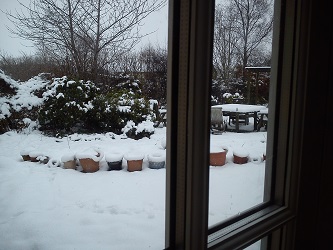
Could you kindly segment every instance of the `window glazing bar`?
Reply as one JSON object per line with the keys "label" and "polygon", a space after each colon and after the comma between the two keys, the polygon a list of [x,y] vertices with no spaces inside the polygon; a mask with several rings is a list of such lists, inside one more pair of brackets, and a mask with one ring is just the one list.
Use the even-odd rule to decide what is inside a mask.
{"label": "window glazing bar", "polygon": [[208,218],[209,158],[210,92],[212,69],[212,49],[213,39],[214,1],[190,0],[175,1],[171,0],[169,4],[169,19],[168,76],[168,100],[167,107],[168,111],[167,136],[167,185],[166,238],[166,246],[172,249],[205,249],[207,245]]}

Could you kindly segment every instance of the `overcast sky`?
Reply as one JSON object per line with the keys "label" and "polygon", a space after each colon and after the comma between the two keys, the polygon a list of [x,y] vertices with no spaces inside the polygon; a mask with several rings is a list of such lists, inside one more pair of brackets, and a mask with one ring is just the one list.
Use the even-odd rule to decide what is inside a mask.
{"label": "overcast sky", "polygon": [[[13,27],[11,23],[6,16],[2,11],[10,11],[15,14],[15,9],[19,11],[21,7],[17,0],[0,0],[1,3],[0,8],[0,35],[0,53],[5,53],[9,55],[15,56],[19,56],[23,53],[32,54],[34,53],[34,49],[32,43],[28,41],[25,41],[16,37],[7,30],[6,26]],[[143,21],[144,25],[141,29],[143,34],[148,33],[155,32],[142,39],[141,45],[150,42],[153,44],[159,43],[158,44],[163,47],[167,45],[167,29],[168,11],[168,7],[166,4],[159,12],[153,13],[149,16]],[[19,0],[23,3],[29,3],[31,0]]]}

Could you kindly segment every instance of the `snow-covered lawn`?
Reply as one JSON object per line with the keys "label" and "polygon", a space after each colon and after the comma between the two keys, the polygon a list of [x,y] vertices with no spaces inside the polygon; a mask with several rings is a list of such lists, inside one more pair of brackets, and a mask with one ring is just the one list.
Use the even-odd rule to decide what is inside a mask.
{"label": "snow-covered lawn", "polygon": [[[43,135],[37,131],[25,131],[25,133],[10,132],[0,135],[0,249],[39,249],[43,250],[74,249],[163,249],[165,233],[165,185],[166,173],[165,169],[149,169],[147,155],[153,152],[164,150],[161,144],[165,137],[165,128],[158,128],[150,139],[146,138],[140,140],[124,139],[119,136],[111,134],[74,135],[60,139]],[[266,132],[240,133],[227,132],[220,135],[211,135],[211,144],[215,146],[227,146],[229,150],[227,156],[227,164],[221,167],[210,167],[210,199],[209,226],[214,224],[261,202],[263,195],[264,173],[265,163],[260,160],[266,147]],[[23,162],[19,151],[30,146],[59,161],[63,155],[71,152],[75,153],[96,146],[106,154],[116,150],[125,153],[137,150],[145,155],[143,170],[139,172],[127,172],[126,161],[123,159],[123,171],[107,171],[108,167],[104,157],[100,164],[100,171],[93,173],[83,173],[79,171],[30,162]],[[241,147],[249,152],[250,162],[242,166],[232,163],[232,151]]]}

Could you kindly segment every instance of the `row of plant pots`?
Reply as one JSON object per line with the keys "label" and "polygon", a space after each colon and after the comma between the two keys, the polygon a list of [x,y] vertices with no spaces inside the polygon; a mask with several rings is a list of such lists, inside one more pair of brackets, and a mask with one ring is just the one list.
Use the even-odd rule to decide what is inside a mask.
{"label": "row of plant pots", "polygon": [[44,155],[44,154],[39,151],[35,150],[31,150],[27,149],[26,150],[22,150],[20,153],[24,161],[38,162],[42,163],[47,164],[49,160],[49,157]]}
{"label": "row of plant pots", "polygon": [[[224,146],[214,146],[210,148],[210,165],[213,166],[222,166],[226,164],[226,156],[228,152],[228,148]],[[249,152],[242,148],[238,148],[240,149],[234,149],[233,152],[233,163],[238,164],[244,164],[248,162],[249,160]],[[266,155],[264,152],[261,160],[266,160]],[[260,160],[256,158],[252,159],[255,161],[259,161]]]}
{"label": "row of plant pots", "polygon": [[[104,152],[99,149],[94,148],[90,148],[86,150],[75,154],[71,153],[66,154],[61,157],[61,161],[64,169],[77,169],[78,163],[82,168],[82,172],[89,173],[97,172],[100,168],[100,162],[105,155],[105,160],[108,165],[108,171],[115,170],[121,170],[123,169],[122,165],[123,159],[127,161],[127,171],[131,172],[136,171],[141,171],[145,155],[140,153],[135,153],[131,152],[126,154],[123,154],[115,151],[111,153],[104,155]],[[148,167],[152,169],[160,169],[165,167],[165,151],[159,151],[148,155]],[[24,161],[31,160],[29,161],[38,162],[42,155],[40,152],[31,152],[21,151],[21,155]],[[44,162],[45,164],[48,162]]]}
{"label": "row of plant pots", "polygon": [[[104,152],[98,149],[94,149],[90,148],[85,151],[75,154],[67,154],[62,156],[61,161],[65,169],[77,169],[77,163],[79,163],[82,168],[82,172],[90,173],[98,171],[100,167],[100,161],[104,158]],[[124,154],[115,151],[106,155],[105,154],[105,159],[108,165],[108,171],[117,170],[123,170],[122,164],[124,158],[127,162],[127,171],[131,172],[136,171],[141,171],[145,155],[140,153],[130,153]],[[228,148],[223,146],[218,147],[216,146],[210,148],[210,166],[222,166],[226,164],[226,156],[228,152]],[[148,167],[152,169],[160,169],[165,167],[165,151],[161,152],[155,152],[147,156],[148,160]],[[37,151],[25,152],[27,151],[21,151],[21,153],[23,160],[30,160],[33,162],[40,162],[46,164],[49,159],[49,157],[43,155]],[[249,160],[249,154],[245,149],[241,148],[233,150],[233,162],[236,164],[246,164]],[[264,153],[261,160],[266,160],[266,156]],[[254,159],[258,161],[260,159]]]}

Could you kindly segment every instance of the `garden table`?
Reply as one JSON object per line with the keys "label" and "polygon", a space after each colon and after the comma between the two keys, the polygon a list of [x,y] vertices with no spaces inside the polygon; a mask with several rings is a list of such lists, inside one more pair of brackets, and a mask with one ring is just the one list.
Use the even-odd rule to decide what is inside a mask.
{"label": "garden table", "polygon": [[254,120],[254,131],[257,131],[258,119],[258,113],[262,110],[266,109],[266,107],[261,105],[257,105],[237,104],[223,104],[221,105],[217,105],[211,106],[216,108],[218,107],[222,108],[223,116],[229,116],[229,125],[231,119],[235,121],[235,130],[236,132],[240,132],[239,127],[240,122],[244,122],[246,126],[248,123],[248,118],[253,116]]}

